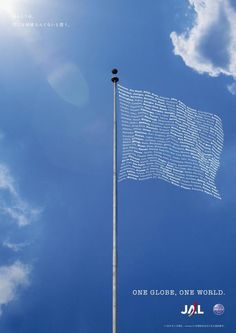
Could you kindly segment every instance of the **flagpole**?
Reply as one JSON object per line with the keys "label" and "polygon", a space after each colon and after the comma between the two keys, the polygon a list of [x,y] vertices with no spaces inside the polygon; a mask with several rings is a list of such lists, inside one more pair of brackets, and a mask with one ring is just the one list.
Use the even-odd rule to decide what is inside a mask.
{"label": "flagpole", "polygon": [[117,95],[117,83],[120,79],[115,75],[119,72],[117,69],[113,69],[112,72],[113,76],[111,80],[112,80],[114,89],[114,100],[113,123],[113,244],[112,267],[112,333],[117,333],[117,271],[118,267],[117,244],[117,103],[116,99]]}

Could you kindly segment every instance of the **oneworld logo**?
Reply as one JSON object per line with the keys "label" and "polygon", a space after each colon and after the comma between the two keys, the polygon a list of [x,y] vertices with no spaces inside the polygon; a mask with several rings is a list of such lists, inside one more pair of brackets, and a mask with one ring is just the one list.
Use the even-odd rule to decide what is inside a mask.
{"label": "oneworld logo", "polygon": [[225,310],[224,306],[221,304],[217,304],[213,307],[213,311],[215,315],[223,315],[225,311]]}
{"label": "oneworld logo", "polygon": [[191,317],[195,315],[203,315],[204,313],[205,312],[201,310],[201,306],[196,302],[194,304],[189,306],[187,305],[185,305],[185,307],[183,311],[181,311],[181,314],[186,315],[189,317]]}

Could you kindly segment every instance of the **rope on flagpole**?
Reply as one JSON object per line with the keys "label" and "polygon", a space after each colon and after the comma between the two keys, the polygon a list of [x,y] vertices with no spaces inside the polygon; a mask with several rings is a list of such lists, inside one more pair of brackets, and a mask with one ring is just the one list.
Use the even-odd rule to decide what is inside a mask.
{"label": "rope on flagpole", "polygon": [[113,69],[112,72],[113,76],[111,80],[112,80],[114,88],[114,102],[113,125],[113,245],[112,268],[112,333],[117,333],[117,271],[118,267],[117,244],[117,103],[116,99],[117,95],[117,83],[120,79],[115,75],[119,72],[117,69]]}

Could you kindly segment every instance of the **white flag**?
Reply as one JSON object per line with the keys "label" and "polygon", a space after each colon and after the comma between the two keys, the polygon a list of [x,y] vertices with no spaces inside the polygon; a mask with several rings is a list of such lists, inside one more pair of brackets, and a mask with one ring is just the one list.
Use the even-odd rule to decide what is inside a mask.
{"label": "white flag", "polygon": [[152,178],[158,178],[166,181],[186,189],[201,191],[220,199],[221,198],[215,184],[215,179],[220,162],[220,157],[223,146],[223,132],[221,119],[217,116],[213,114],[192,109],[176,99],[161,97],[150,92],[128,89],[120,85],[118,85],[121,113],[122,131],[123,135],[122,154],[122,161],[119,176],[119,181],[127,179],[140,180],[144,180]]}

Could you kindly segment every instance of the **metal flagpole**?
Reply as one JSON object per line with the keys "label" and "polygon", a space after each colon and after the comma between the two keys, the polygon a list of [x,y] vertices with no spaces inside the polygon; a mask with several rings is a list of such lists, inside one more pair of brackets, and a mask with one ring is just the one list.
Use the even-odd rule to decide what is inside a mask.
{"label": "metal flagpole", "polygon": [[118,266],[117,253],[117,104],[116,100],[117,90],[117,83],[120,79],[115,75],[119,72],[117,69],[113,69],[112,72],[113,76],[111,80],[112,80],[114,88],[114,103],[113,126],[113,248],[112,271],[112,333],[117,333],[117,270]]}

